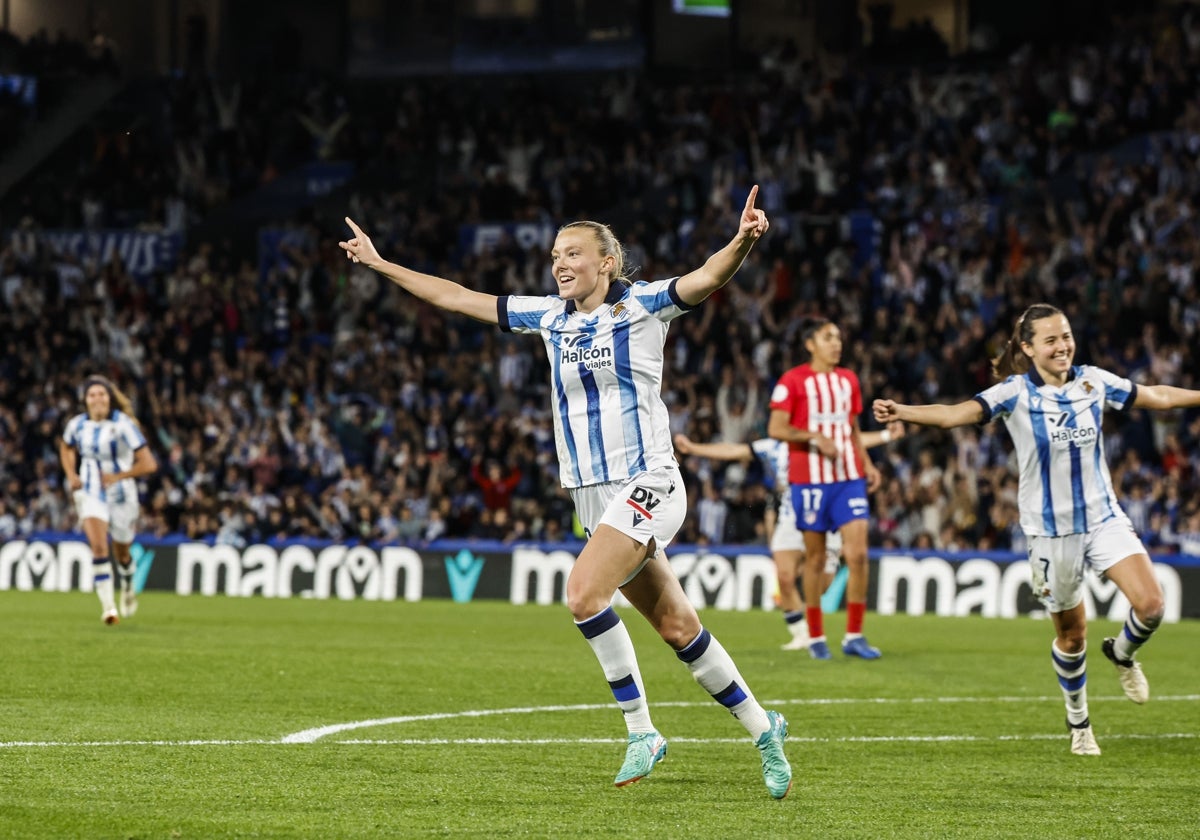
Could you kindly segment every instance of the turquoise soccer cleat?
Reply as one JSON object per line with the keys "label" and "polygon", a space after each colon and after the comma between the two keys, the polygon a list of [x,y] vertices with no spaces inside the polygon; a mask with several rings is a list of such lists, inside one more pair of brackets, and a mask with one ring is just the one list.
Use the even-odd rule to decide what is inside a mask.
{"label": "turquoise soccer cleat", "polygon": [[776,799],[783,799],[789,791],[792,783],[792,770],[782,747],[788,733],[788,725],[786,719],[778,712],[768,710],[767,715],[771,727],[759,737],[756,743],[762,757],[762,769],[764,781],[771,796]]}
{"label": "turquoise soccer cleat", "polygon": [[657,763],[665,757],[667,750],[667,740],[656,731],[645,733],[629,734],[626,756],[614,783],[619,788],[638,781],[648,775]]}

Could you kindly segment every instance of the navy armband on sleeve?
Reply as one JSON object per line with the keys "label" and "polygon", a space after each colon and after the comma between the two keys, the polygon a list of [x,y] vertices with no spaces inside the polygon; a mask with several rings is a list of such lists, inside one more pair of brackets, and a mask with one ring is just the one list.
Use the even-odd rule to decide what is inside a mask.
{"label": "navy armband on sleeve", "polygon": [[507,305],[508,295],[497,296],[497,319],[498,325],[502,331],[511,333],[512,329],[509,317]]}
{"label": "navy armband on sleeve", "polygon": [[974,395],[973,400],[979,404],[983,410],[984,418],[978,423],[981,425],[989,423],[993,416],[993,412],[991,408],[983,398]]}

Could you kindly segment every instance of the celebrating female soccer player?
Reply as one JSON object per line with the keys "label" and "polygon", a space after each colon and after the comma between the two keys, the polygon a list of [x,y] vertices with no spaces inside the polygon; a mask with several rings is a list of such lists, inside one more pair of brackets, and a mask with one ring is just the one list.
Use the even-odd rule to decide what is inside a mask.
{"label": "celebrating female soccer player", "polygon": [[[795,511],[789,488],[789,446],[783,441],[765,437],[749,443],[714,442],[698,443],[681,433],[674,436],[675,447],[683,454],[724,461],[749,461],[757,458],[763,466],[773,492],[779,495],[779,503],[774,511],[769,508],[764,518],[770,549],[776,568],[780,608],[791,639],[781,646],[785,650],[806,650],[809,644],[804,601],[795,581],[804,571],[805,550],[803,533],[796,528]],[[820,592],[825,592],[840,566],[842,543],[840,533],[832,530],[826,536],[826,560],[821,577]],[[904,423],[893,422],[884,430],[862,433],[863,445],[867,450],[905,435]]]}
{"label": "celebrating female soccer player", "polygon": [[705,629],[662,552],[685,519],[686,494],[672,448],[667,409],[660,396],[668,324],[727,284],[769,224],[764,212],[754,208],[756,186],[750,190],[735,237],[695,271],[669,280],[631,283],[624,275],[624,251],[608,227],[595,222],[574,222],[559,229],[551,255],[551,269],[559,294],[544,296],[493,296],[385,261],[365,233],[348,218],[353,237],[339,244],[351,259],[376,270],[408,292],[439,307],[514,332],[541,335],[552,369],[554,427],[562,484],[568,488],[588,537],[566,583],[567,603],[582,634],[593,649],[628,727],[627,752],[614,784],[624,786],[645,777],[667,752],[667,742],[653,726],[631,637],[610,602],[618,588],[687,665],[697,682],[741,722],[760,749],[763,777],[771,797],[784,798],[791,785],[791,769],[782,750],[788,724],[780,713],[763,710],[721,644]]}
{"label": "celebrating female soccer player", "polygon": [[120,578],[121,615],[131,617],[137,609],[136,594],[133,589],[133,568],[130,551],[139,510],[137,479],[157,471],[157,462],[150,450],[127,397],[107,377],[92,375],[84,382],[83,392],[86,411],[72,418],[67,424],[59,444],[60,458],[69,487],[73,490],[77,513],[93,554],[93,582],[102,606],[102,620],[107,624],[116,624],[119,620],[115,603],[108,544],[111,532],[112,551]]}
{"label": "celebrating female soccer player", "polygon": [[1089,721],[1086,685],[1086,615],[1082,597],[1085,566],[1115,583],[1132,605],[1121,634],[1103,640],[1102,651],[1116,667],[1125,695],[1137,704],[1147,702],[1150,688],[1134,653],[1147,642],[1162,620],[1165,601],[1147,552],[1117,500],[1104,456],[1101,421],[1103,409],[1200,407],[1200,392],[1169,386],[1139,386],[1102,368],[1073,365],[1075,342],[1069,322],[1060,310],[1048,304],[1035,304],[1021,316],[1004,353],[992,363],[998,383],[968,401],[953,405],[908,406],[876,399],[873,413],[880,422],[899,420],[946,428],[1003,418],[1016,448],[1019,472],[1018,503],[1021,526],[1027,537],[1033,590],[1050,612],[1056,632],[1050,655],[1065,701],[1074,755],[1100,755]]}
{"label": "celebrating female soccer player", "polygon": [[800,337],[811,360],[784,373],[772,393],[768,435],[789,444],[789,480],[797,527],[803,532],[806,556],[803,583],[810,656],[820,661],[832,658],[825,638],[820,600],[827,531],[839,531],[843,540],[843,555],[849,571],[847,587],[847,624],[841,647],[844,654],[868,660],[879,659],[880,651],[869,644],[862,633],[868,586],[867,537],[868,493],[880,484],[880,474],[867,456],[857,418],[863,407],[858,378],[853,372],[839,366],[842,350],[841,332],[835,324],[819,318],[806,324]]}

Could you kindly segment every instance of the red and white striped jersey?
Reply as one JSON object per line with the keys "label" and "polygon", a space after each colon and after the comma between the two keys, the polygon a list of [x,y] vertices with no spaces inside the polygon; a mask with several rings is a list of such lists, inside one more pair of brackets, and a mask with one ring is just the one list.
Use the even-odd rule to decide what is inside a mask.
{"label": "red and white striped jersey", "polygon": [[859,380],[852,371],[839,367],[830,372],[817,372],[807,363],[783,373],[773,391],[769,409],[788,412],[790,424],[797,428],[826,436],[838,445],[838,454],[832,458],[822,455],[814,443],[790,443],[789,480],[790,484],[820,484],[854,480],[864,477],[864,468],[852,438],[852,429],[863,408]]}

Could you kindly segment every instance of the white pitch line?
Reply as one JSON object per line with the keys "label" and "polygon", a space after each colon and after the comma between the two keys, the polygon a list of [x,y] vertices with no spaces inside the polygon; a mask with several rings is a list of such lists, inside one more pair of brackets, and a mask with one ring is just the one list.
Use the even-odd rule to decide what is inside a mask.
{"label": "white pitch line", "polygon": [[[605,703],[511,708],[400,716],[327,725],[284,735],[283,743],[312,743],[326,736],[360,729],[407,723],[460,718],[529,714],[546,712],[611,710],[613,705]],[[764,706],[789,705],[893,704],[982,703],[1019,703],[1061,701],[1061,695],[1056,696],[1018,697],[866,698],[829,698],[783,699],[764,701]],[[668,701],[653,703],[655,707],[694,707],[711,706],[709,701]],[[1200,695],[1154,697],[1154,702],[1191,701],[1200,700]],[[1129,702],[1122,696],[1090,697],[1088,702],[1121,701]]]}

